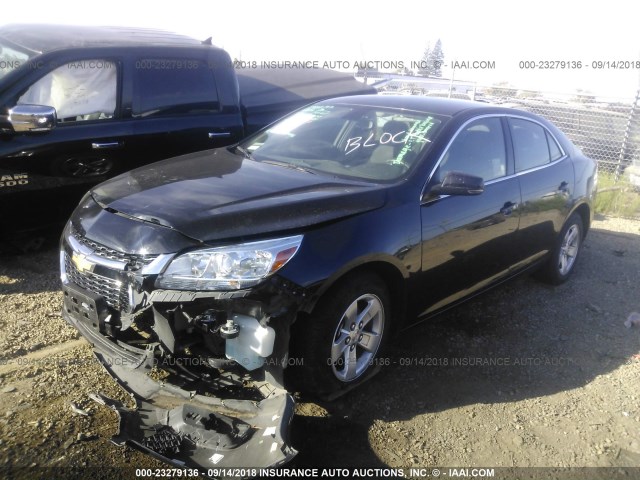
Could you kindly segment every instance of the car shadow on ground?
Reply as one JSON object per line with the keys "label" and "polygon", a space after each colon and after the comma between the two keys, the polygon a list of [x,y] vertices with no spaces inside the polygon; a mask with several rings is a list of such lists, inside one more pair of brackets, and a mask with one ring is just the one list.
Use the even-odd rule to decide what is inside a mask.
{"label": "car shadow on ground", "polygon": [[[382,360],[386,364],[377,376],[339,399],[329,403],[303,398],[303,402],[315,403],[328,414],[324,417],[298,415],[293,421],[293,446],[301,451],[295,465],[325,467],[385,467],[372,444],[372,427],[377,423],[403,422],[421,416],[461,407],[503,404],[541,397],[581,387],[631,361],[640,351],[640,328],[626,329],[624,322],[631,311],[640,311],[640,289],[636,275],[640,268],[640,235],[595,230],[590,233],[573,277],[567,284],[551,288],[527,276],[518,279],[424,323],[402,332]],[[397,436],[375,441],[376,446],[385,445],[386,455],[402,445],[409,450],[421,447],[413,445],[406,431],[400,430]],[[397,465],[410,466],[406,457],[399,455]],[[476,424],[479,429],[490,427]],[[473,417],[467,422],[473,427]]]}
{"label": "car shadow on ground", "polygon": [[0,256],[0,294],[35,294],[60,290],[58,249],[48,249],[44,251],[27,255]]}
{"label": "car shadow on ground", "polygon": [[21,253],[14,250],[0,252],[0,294],[13,294],[17,293],[30,294],[59,290],[60,286],[59,281],[59,252],[56,240],[50,239],[37,252]]}

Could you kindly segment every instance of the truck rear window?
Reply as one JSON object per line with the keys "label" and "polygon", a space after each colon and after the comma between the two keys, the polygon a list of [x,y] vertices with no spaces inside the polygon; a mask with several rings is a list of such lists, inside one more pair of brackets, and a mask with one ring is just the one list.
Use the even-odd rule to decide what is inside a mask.
{"label": "truck rear window", "polygon": [[133,117],[139,117],[182,114],[210,113],[219,111],[219,101],[212,69],[203,61],[194,59],[176,58],[145,58],[137,61],[135,67],[136,72],[135,79],[133,105]]}

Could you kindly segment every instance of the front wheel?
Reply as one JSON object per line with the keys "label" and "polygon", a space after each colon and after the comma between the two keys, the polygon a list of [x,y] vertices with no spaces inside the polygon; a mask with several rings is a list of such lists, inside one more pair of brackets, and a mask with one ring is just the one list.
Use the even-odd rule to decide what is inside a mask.
{"label": "front wheel", "polygon": [[117,164],[115,160],[109,157],[102,155],[96,155],[90,154],[73,157],[64,157],[56,159],[53,163],[53,172],[55,174],[67,177],[84,178],[90,178],[107,176],[111,176],[115,173]]}
{"label": "front wheel", "polygon": [[371,274],[363,274],[352,276],[336,285],[323,296],[312,315],[299,319],[294,325],[292,339],[292,353],[301,355],[303,365],[294,374],[294,388],[321,395],[331,395],[355,385],[368,377],[378,364],[378,358],[389,336],[390,324],[389,316],[391,311],[388,291],[384,283],[378,276]]}
{"label": "front wheel", "polygon": [[561,231],[556,245],[548,262],[537,273],[537,277],[545,282],[557,285],[563,283],[569,278],[573,271],[582,246],[582,241],[584,237],[584,229],[582,220],[579,214],[573,213],[566,222]]}

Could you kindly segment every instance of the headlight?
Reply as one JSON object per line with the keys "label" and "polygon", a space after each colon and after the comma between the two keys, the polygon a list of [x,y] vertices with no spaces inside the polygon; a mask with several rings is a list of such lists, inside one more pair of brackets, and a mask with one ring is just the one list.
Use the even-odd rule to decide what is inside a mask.
{"label": "headlight", "polygon": [[302,235],[285,238],[234,245],[216,248],[197,250],[180,255],[173,259],[165,271],[157,278],[156,286],[160,288],[183,290],[234,290],[248,288],[255,285],[284,266],[297,252],[303,239]]}

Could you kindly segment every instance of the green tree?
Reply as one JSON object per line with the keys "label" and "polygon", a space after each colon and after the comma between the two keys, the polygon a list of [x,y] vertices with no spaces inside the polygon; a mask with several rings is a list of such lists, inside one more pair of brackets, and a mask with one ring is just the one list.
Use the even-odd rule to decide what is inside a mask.
{"label": "green tree", "polygon": [[444,54],[442,48],[442,43],[440,39],[438,39],[433,49],[430,53],[428,61],[430,72],[429,76],[436,77],[442,77],[441,68],[444,62]]}
{"label": "green tree", "polygon": [[441,68],[444,62],[444,54],[442,50],[442,43],[440,39],[438,39],[433,49],[431,48],[430,44],[428,44],[421,59],[421,67],[417,73],[419,76],[430,77],[441,77],[442,75]]}
{"label": "green tree", "polygon": [[421,63],[420,61],[421,66],[416,73],[420,76],[429,77],[429,71],[428,64],[431,53],[431,47],[429,43],[424,51],[424,52],[421,58]]}

